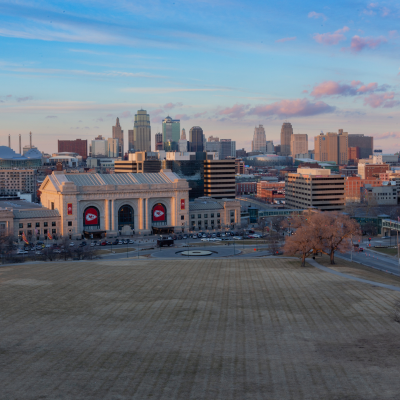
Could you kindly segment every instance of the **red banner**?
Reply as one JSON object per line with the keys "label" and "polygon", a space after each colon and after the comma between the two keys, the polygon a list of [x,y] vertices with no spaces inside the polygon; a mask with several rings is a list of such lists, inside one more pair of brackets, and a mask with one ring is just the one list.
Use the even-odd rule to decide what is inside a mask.
{"label": "red banner", "polygon": [[181,210],[185,210],[185,199],[181,199]]}
{"label": "red banner", "polygon": [[166,219],[166,210],[163,204],[156,204],[153,208],[153,221],[158,222],[167,220]]}
{"label": "red banner", "polygon": [[99,225],[99,217],[97,209],[93,207],[90,207],[85,210],[84,217],[85,218],[84,225]]}
{"label": "red banner", "polygon": [[26,237],[24,231],[22,234],[22,239],[26,244],[30,244],[29,243]]}
{"label": "red banner", "polygon": [[68,203],[67,206],[67,211],[68,215],[72,215],[72,203]]}

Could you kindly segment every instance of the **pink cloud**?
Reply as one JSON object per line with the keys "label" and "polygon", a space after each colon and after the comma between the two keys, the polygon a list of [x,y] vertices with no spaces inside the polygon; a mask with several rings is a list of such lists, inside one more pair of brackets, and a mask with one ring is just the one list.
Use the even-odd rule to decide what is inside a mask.
{"label": "pink cloud", "polygon": [[166,104],[163,107],[164,109],[169,110],[176,107],[180,107],[184,104],[180,103],[175,103],[175,104],[171,102]]}
{"label": "pink cloud", "polygon": [[132,115],[130,111],[124,111],[120,116],[120,118],[127,118],[132,117]]}
{"label": "pink cloud", "polygon": [[390,92],[382,94],[377,94],[373,93],[368,96],[364,99],[364,105],[368,105],[373,108],[383,107],[386,108],[391,108],[399,104],[399,102],[394,100],[394,97],[395,93],[393,92]]}
{"label": "pink cloud", "polygon": [[353,81],[349,84],[343,84],[338,82],[332,81],[325,81],[317,85],[316,85],[311,93],[311,95],[318,98],[324,96],[340,95],[341,96],[352,96],[370,93],[386,91],[389,86],[385,85],[378,86],[377,82],[368,83],[370,84],[365,85],[360,81]]}
{"label": "pink cloud", "polygon": [[250,106],[251,105],[246,105],[236,104],[236,105],[224,109],[218,112],[219,115],[226,115],[231,117],[232,118],[241,118],[245,116]]}
{"label": "pink cloud", "polygon": [[353,36],[353,37],[351,41],[350,49],[353,53],[357,53],[361,51],[366,48],[372,49],[376,48],[382,44],[387,42],[387,39],[383,37],[380,37],[376,39],[368,37],[364,37],[364,38],[357,35]]}
{"label": "pink cloud", "polygon": [[343,41],[347,39],[344,35],[345,32],[349,31],[349,27],[345,26],[344,27],[338,30],[333,33],[328,33],[320,34],[318,33],[313,36],[314,40],[318,43],[326,45],[336,45],[341,41]]}
{"label": "pink cloud", "polygon": [[382,15],[383,17],[388,16],[391,12],[391,10],[386,7],[383,7],[382,10]]}
{"label": "pink cloud", "polygon": [[289,37],[285,38],[279,39],[274,42],[278,43],[281,43],[289,41],[293,41],[296,40],[296,37]]}
{"label": "pink cloud", "polygon": [[308,90],[303,90],[302,93],[304,94],[308,93]]}
{"label": "pink cloud", "polygon": [[175,119],[178,119],[183,121],[185,120],[189,120],[192,118],[186,114],[179,114],[175,116]]}
{"label": "pink cloud", "polygon": [[327,20],[327,18],[323,13],[319,13],[312,11],[313,12],[309,12],[308,17],[308,18],[312,18],[316,19],[321,18],[325,21]]}
{"label": "pink cloud", "polygon": [[389,31],[389,38],[392,39],[396,39],[398,37],[398,33],[397,30],[393,30]]}
{"label": "pink cloud", "polygon": [[203,116],[208,113],[206,112],[201,112],[203,113],[198,113],[194,114],[193,118],[194,116],[194,118],[198,118]]}
{"label": "pink cloud", "polygon": [[374,135],[374,139],[377,140],[382,140],[394,138],[395,139],[400,139],[400,132],[386,132],[378,135]]}
{"label": "pink cloud", "polygon": [[329,105],[322,101],[318,101],[313,103],[306,99],[298,99],[294,100],[284,100],[267,105],[261,105],[253,108],[249,111],[249,115],[265,116],[269,116],[276,115],[282,117],[309,116],[332,112],[335,111],[335,107]]}
{"label": "pink cloud", "polygon": [[157,116],[161,114],[163,114],[166,112],[162,109],[157,109],[155,110],[154,110],[150,112],[152,116]]}

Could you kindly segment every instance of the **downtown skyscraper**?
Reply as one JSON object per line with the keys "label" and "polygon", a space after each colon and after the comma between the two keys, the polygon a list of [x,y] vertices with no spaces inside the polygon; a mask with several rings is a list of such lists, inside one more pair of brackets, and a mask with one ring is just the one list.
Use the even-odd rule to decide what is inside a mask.
{"label": "downtown skyscraper", "polygon": [[266,151],[266,138],[265,131],[263,125],[259,125],[259,127],[255,127],[254,132],[252,144],[252,151],[260,151],[263,153],[267,152]]}
{"label": "downtown skyscraper", "polygon": [[291,152],[291,141],[293,133],[293,128],[291,124],[292,123],[286,122],[282,125],[280,137],[281,143],[280,142],[281,147],[280,154],[283,156],[290,156]]}
{"label": "downtown skyscraper", "polygon": [[119,118],[117,117],[116,121],[116,125],[112,127],[112,138],[114,139],[118,139],[119,148],[118,155],[119,157],[123,157],[124,155],[124,138],[123,131],[120,125]]}
{"label": "downtown skyscraper", "polygon": [[175,120],[168,116],[163,120],[162,125],[162,129],[164,145],[164,150],[169,151],[177,151],[179,143],[180,137],[180,120]]}
{"label": "downtown skyscraper", "polygon": [[146,110],[141,109],[135,114],[134,127],[134,147],[136,152],[141,151],[151,152],[151,136],[150,117]]}

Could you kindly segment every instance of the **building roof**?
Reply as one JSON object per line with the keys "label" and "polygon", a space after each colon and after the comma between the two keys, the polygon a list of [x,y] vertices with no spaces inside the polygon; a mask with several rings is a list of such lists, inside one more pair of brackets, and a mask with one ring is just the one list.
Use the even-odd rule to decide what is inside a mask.
{"label": "building roof", "polygon": [[158,173],[129,173],[107,174],[78,173],[74,174],[67,174],[63,173],[59,174],[53,174],[48,177],[56,189],[57,189],[61,186],[63,182],[73,182],[77,187],[86,186],[124,185],[159,184],[171,184],[177,179],[182,179],[169,170],[164,170]]}
{"label": "building roof", "polygon": [[7,209],[12,211],[15,218],[37,218],[52,217],[56,217],[60,216],[58,210],[51,210],[44,208],[41,204],[33,203],[23,200],[0,200],[0,209]]}
{"label": "building roof", "polygon": [[33,148],[28,151],[25,155],[20,155],[10,148],[6,146],[0,146],[0,159],[11,160],[20,160],[37,159],[41,159],[42,157],[42,153],[38,150]]}
{"label": "building roof", "polygon": [[217,200],[212,198],[200,197],[189,203],[189,210],[191,211],[212,210],[224,209],[223,203]]}

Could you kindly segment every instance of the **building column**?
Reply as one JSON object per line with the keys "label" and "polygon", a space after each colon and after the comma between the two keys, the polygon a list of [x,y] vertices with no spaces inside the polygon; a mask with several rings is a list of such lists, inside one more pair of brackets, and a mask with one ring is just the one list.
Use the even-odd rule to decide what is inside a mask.
{"label": "building column", "polygon": [[145,220],[145,229],[148,230],[149,228],[149,218],[148,201],[150,199],[146,198],[145,201],[145,212],[144,216]]}
{"label": "building column", "polygon": [[114,205],[114,200],[112,200],[114,199],[110,200],[111,204],[111,230],[113,231],[117,230],[115,228],[115,212],[114,208],[115,204]]}
{"label": "building column", "polygon": [[143,230],[144,228],[144,223],[143,206],[144,200],[141,198],[140,197],[138,204],[138,208],[139,214],[138,212],[139,222],[139,230]]}

